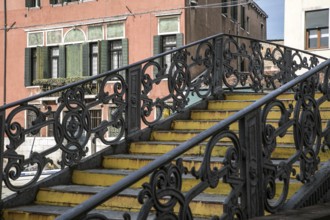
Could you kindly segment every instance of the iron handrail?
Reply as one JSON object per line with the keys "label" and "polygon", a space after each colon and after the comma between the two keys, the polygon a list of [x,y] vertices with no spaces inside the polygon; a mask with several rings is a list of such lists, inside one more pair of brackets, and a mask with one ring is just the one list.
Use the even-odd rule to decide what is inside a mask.
{"label": "iron handrail", "polygon": [[120,192],[129,187],[144,177],[147,176],[157,169],[169,163],[195,146],[208,138],[232,124],[233,122],[237,121],[246,115],[256,110],[292,88],[330,65],[330,60],[327,60],[316,67],[306,72],[306,73],[283,85],[279,88],[271,92],[247,107],[221,121],[215,125],[187,141],[181,144],[174,149],[158,157],[158,159],[151,162],[147,165],[115,183],[111,186],[94,195],[89,199],[73,208],[55,219],[59,220],[76,219],[82,216],[107,200],[119,194]]}

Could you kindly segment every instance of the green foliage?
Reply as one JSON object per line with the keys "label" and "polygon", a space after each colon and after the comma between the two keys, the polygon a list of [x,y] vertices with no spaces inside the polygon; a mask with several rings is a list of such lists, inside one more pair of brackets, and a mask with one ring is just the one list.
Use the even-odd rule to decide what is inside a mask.
{"label": "green foliage", "polygon": [[87,78],[88,77],[72,77],[70,78],[57,78],[41,79],[37,79],[33,81],[33,85],[42,86],[49,86],[58,87],[75,82],[83,80]]}

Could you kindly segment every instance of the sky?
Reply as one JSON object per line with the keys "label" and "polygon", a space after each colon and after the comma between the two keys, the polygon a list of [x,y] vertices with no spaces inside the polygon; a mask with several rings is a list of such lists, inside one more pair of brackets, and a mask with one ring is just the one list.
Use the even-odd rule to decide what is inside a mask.
{"label": "sky", "polygon": [[268,14],[267,25],[267,40],[273,40],[284,39],[284,0],[253,0]]}

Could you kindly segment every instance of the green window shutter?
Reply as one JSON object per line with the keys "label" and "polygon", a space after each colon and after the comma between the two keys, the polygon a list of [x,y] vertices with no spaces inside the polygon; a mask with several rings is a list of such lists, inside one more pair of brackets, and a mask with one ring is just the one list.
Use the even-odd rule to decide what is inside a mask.
{"label": "green window shutter", "polygon": [[83,43],[82,48],[83,64],[83,76],[88,76],[92,75],[90,73],[90,44],[88,43]]}
{"label": "green window shutter", "polygon": [[66,48],[66,70],[67,78],[77,77],[81,77],[82,75],[82,65],[83,67],[82,60],[82,44],[75,44],[71,45],[67,45]]}
{"label": "green window shutter", "polygon": [[61,78],[65,78],[66,76],[66,49],[64,45],[60,45],[59,48],[59,77]]}
{"label": "green window shutter", "polygon": [[124,39],[122,39],[122,66],[127,66],[129,63],[129,59],[128,55],[129,57],[128,44],[128,39],[126,38]]}
{"label": "green window shutter", "polygon": [[[156,55],[162,52],[161,43],[161,36],[159,35],[157,35],[153,37],[153,55]],[[155,60],[154,61],[158,63],[162,66],[161,59],[159,58]],[[154,74],[158,74],[156,73],[158,72],[156,68],[154,68]]]}
{"label": "green window shutter", "polygon": [[176,46],[177,48],[183,46],[183,34],[181,33],[177,34],[176,35]]}
{"label": "green window shutter", "polygon": [[[46,72],[49,72],[48,57],[48,48],[46,47],[37,47],[37,70],[36,79],[43,79]],[[48,71],[47,69],[48,67]]]}
{"label": "green window shutter", "polygon": [[32,84],[32,48],[25,48],[25,62],[24,79],[24,85],[27,86],[31,86]]}
{"label": "green window shutter", "polygon": [[40,50],[40,58],[42,61],[42,65],[40,73],[40,78],[51,78],[50,63],[50,59],[49,48],[47,47],[41,47]]}
{"label": "green window shutter", "polygon": [[99,47],[99,54],[100,56],[99,61],[100,69],[99,67],[100,73],[103,73],[109,70],[110,68],[109,56],[108,49],[109,42],[105,40],[101,41],[100,40]]}

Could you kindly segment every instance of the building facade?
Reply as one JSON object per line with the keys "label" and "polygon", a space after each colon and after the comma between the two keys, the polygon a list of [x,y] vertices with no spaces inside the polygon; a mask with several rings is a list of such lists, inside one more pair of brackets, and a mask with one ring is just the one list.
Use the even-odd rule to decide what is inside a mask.
{"label": "building facade", "polygon": [[330,1],[318,0],[309,1],[307,0],[285,0],[285,15],[284,38],[284,45],[289,46],[296,48],[309,51],[322,56],[330,57],[329,34],[329,17]]}
{"label": "building facade", "polygon": [[[143,1],[89,0],[23,0],[17,1],[7,0],[7,9],[1,8],[0,17],[4,18],[6,10],[7,25],[6,82],[0,80],[0,103],[3,104],[4,86],[7,92],[6,99],[7,103],[33,95],[52,88],[124,66],[208,36],[220,33],[228,33],[266,40],[266,14],[256,3],[243,0],[161,0]],[[99,105],[91,110],[92,124],[97,124],[111,117],[112,105]],[[53,137],[53,131],[51,127],[41,131],[37,139],[33,143],[44,146],[53,143],[40,143],[47,141],[47,137]],[[38,107],[51,106],[56,109],[57,95],[33,103]],[[36,116],[27,112],[17,121],[24,121],[26,128],[31,124]],[[4,77],[4,62],[0,62],[0,79]],[[4,47],[4,35],[0,33],[0,47]],[[171,61],[169,56],[163,60],[163,65]],[[0,53],[0,61],[4,60],[4,53]],[[4,0],[0,0],[2,6]],[[161,89],[155,93],[161,93]]]}

